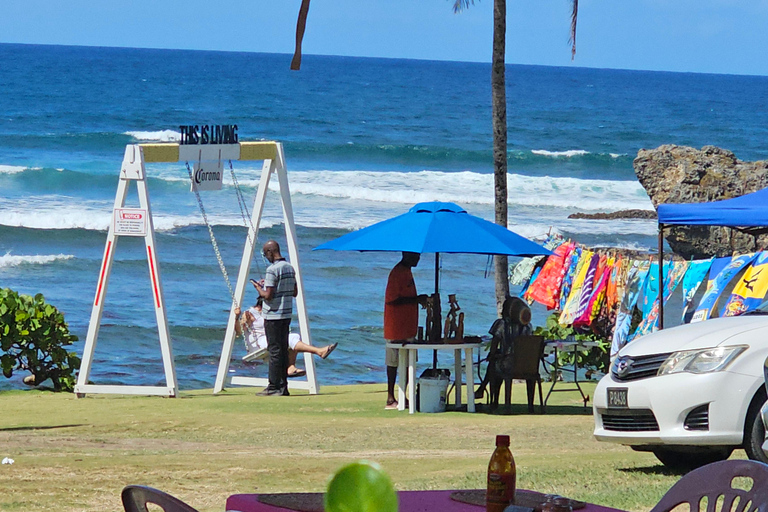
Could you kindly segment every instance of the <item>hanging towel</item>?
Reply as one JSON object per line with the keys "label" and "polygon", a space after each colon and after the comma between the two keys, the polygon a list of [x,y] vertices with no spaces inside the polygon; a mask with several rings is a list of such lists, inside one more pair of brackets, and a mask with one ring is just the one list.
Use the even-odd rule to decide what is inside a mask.
{"label": "hanging towel", "polygon": [[610,358],[613,359],[621,348],[625,345],[631,324],[632,312],[639,298],[640,290],[644,288],[650,265],[648,261],[633,261],[628,273],[625,291],[622,298],[617,316],[612,342]]}
{"label": "hanging towel", "polygon": [[[756,255],[755,253],[733,256],[723,270],[716,274],[714,274],[715,265],[718,261],[713,262],[707,289],[699,304],[692,318],[691,322],[703,321],[711,317],[712,311],[715,310],[718,299],[723,290],[736,274],[745,266],[755,259]],[[714,279],[711,278],[715,275]]]}
{"label": "hanging towel", "polygon": [[693,304],[693,300],[698,289],[703,281],[713,262],[713,258],[703,260],[695,260],[691,262],[683,279],[682,287],[683,299],[683,307],[681,319],[682,323],[687,323],[691,320],[685,318],[688,310]]}
{"label": "hanging towel", "polygon": [[735,287],[725,307],[723,316],[735,316],[754,309],[762,303],[768,289],[768,252],[760,252]]}

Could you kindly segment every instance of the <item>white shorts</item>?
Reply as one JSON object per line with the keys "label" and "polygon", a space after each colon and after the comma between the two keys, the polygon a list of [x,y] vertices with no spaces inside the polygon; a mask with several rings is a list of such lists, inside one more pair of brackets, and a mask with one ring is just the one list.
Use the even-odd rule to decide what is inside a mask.
{"label": "white shorts", "polygon": [[[386,366],[395,368],[399,366],[398,354],[399,350],[394,348],[385,347],[385,362]],[[407,340],[386,340],[387,343],[404,343],[402,342],[410,343],[414,342],[416,338],[411,338]],[[418,361],[418,351],[415,351],[415,361]]]}
{"label": "white shorts", "polygon": [[[246,342],[246,347],[249,353],[254,352],[261,349],[266,349],[268,345],[266,336],[261,336],[254,342],[249,339]],[[300,335],[297,333],[290,333],[289,335],[288,344],[290,349],[294,350],[299,341],[301,341]]]}

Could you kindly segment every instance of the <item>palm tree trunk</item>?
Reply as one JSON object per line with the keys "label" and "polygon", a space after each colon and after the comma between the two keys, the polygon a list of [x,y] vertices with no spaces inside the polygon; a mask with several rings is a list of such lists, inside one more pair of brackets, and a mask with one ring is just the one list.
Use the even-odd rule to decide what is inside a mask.
{"label": "palm tree trunk", "polygon": [[302,43],[306,27],[306,23],[310,4],[310,0],[302,0],[297,20],[296,33],[295,50],[290,67],[291,70],[299,70],[301,65],[302,51]]}
{"label": "palm tree trunk", "polygon": [[[494,25],[492,63],[492,117],[495,201],[495,222],[507,228],[508,218],[507,163],[507,130],[505,72],[506,0],[494,0]],[[495,256],[495,288],[498,312],[501,313],[501,309],[504,299],[509,295],[508,268],[508,260],[506,256]]]}

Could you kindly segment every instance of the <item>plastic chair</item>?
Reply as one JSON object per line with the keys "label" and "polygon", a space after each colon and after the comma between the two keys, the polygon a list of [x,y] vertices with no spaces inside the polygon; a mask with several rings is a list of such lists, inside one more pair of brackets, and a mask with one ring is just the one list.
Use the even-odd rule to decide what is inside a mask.
{"label": "plastic chair", "polygon": [[[526,381],[528,408],[529,413],[534,413],[534,397],[536,384],[538,384],[540,408],[541,414],[545,413],[545,407],[543,399],[542,382],[539,368],[544,349],[544,337],[535,335],[520,335],[514,338],[514,355],[511,379],[522,379]],[[511,395],[511,385],[505,389],[505,394]],[[506,402],[509,403],[509,397]]]}
{"label": "plastic chair", "polygon": [[147,503],[151,503],[157,505],[166,512],[198,512],[197,510],[178,499],[164,492],[150,487],[137,485],[127,485],[120,494],[125,512],[148,512]]}
{"label": "plastic chair", "polygon": [[[651,512],[668,512],[681,505],[687,504],[691,512],[703,511],[712,512],[748,512],[768,510],[768,465],[750,460],[725,460],[706,465],[688,473],[670,488]],[[746,490],[734,486],[735,477],[744,477],[752,481],[750,486],[745,484]],[[684,505],[683,510],[688,510]]]}

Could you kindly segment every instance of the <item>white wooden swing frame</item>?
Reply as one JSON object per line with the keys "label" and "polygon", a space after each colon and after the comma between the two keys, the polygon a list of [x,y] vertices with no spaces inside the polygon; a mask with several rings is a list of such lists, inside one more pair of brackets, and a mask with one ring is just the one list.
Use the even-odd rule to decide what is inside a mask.
{"label": "white wooden swing frame", "polygon": [[[299,262],[297,237],[282,143],[269,141],[214,145],[181,145],[176,143],[127,145],[120,173],[120,177],[99,276],[75,392],[79,398],[89,394],[117,394],[177,396],[178,388],[159,267],[156,252],[153,220],[146,180],[145,163],[238,160],[263,160],[262,172],[235,287],[213,392],[218,393],[224,390],[226,384],[246,386],[266,386],[269,379],[229,376],[232,352],[235,340],[235,309],[243,300],[271,175],[275,173],[278,179],[289,258],[295,270],[298,292],[296,302],[301,340],[311,346],[311,338],[302,277]],[[161,352],[166,382],[165,386],[103,385],[89,383],[108,284],[119,236],[142,236],[145,243]],[[304,389],[315,395],[319,391],[312,354],[304,353],[306,380],[291,379],[288,384],[289,389]],[[139,209],[124,208],[131,181],[137,184]],[[127,227],[118,223],[118,215],[129,209],[135,220]]]}

